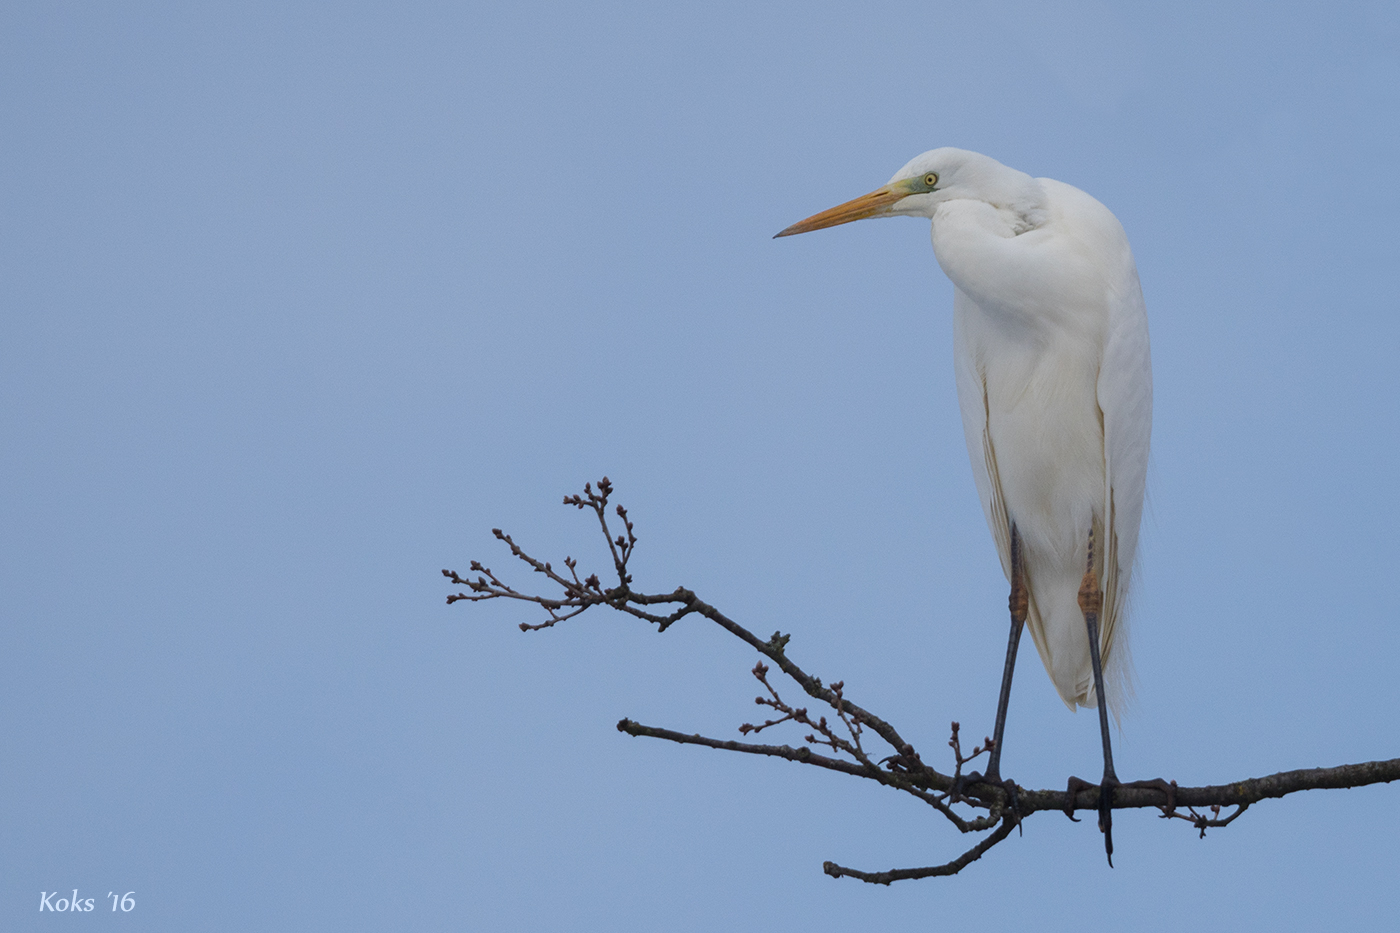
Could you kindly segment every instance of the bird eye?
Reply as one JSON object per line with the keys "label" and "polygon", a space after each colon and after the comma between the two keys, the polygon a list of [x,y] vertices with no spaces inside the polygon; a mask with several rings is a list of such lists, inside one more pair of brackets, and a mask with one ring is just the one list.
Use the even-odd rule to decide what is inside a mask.
{"label": "bird eye", "polygon": [[938,180],[938,175],[935,173],[927,173],[923,178],[924,184],[931,190],[936,184]]}

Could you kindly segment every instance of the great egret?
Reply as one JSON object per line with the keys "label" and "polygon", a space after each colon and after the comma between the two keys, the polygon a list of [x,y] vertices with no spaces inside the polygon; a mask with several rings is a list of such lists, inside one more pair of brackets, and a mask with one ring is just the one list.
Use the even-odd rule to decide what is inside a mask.
{"label": "great egret", "polygon": [[[966,439],[978,493],[1010,586],[1011,628],[986,779],[998,783],[1004,726],[1019,639],[1025,623],[1060,697],[1068,706],[1098,707],[1104,758],[1098,819],[1111,864],[1111,799],[1116,780],[1109,737],[1108,704],[1117,700],[1124,679],[1126,598],[1136,550],[1148,460],[1152,394],[1148,329],[1141,289],[1128,239],[1114,215],[1093,197],[1067,184],[1022,173],[979,153],[942,147],[913,158],[882,188],[790,226],[776,236],[789,236],[869,217],[910,216],[929,218],[936,260],[954,285],[955,373]],[[1106,696],[1105,669],[1115,690]]]}

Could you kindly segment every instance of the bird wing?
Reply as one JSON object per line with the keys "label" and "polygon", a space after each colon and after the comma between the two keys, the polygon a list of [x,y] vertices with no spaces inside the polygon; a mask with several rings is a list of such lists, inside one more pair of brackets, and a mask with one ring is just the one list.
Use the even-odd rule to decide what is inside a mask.
{"label": "bird wing", "polygon": [[1108,664],[1116,693],[1127,687],[1126,651],[1113,652],[1126,612],[1128,586],[1134,562],[1145,492],[1151,429],[1152,389],[1149,339],[1144,301],[1136,272],[1130,257],[1125,267],[1131,272],[1111,302],[1102,360],[1096,386],[1104,433],[1105,483],[1102,532],[1104,609],[1102,616],[1101,646],[1104,657],[1115,663]]}
{"label": "bird wing", "polygon": [[[998,473],[996,452],[988,427],[988,398],[985,377],[980,362],[980,352],[969,328],[969,318],[980,313],[972,299],[955,285],[954,308],[955,379],[971,467],[986,521],[991,531],[1006,578],[1012,579],[1010,524]],[[1027,625],[1042,660],[1049,657],[1040,611],[1036,604],[1033,587],[1028,587],[1028,608]],[[1024,569],[1029,583],[1029,567]]]}

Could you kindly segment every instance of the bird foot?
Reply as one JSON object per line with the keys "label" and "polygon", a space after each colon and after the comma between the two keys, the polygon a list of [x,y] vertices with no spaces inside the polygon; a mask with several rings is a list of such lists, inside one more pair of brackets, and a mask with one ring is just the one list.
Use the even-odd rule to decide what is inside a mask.
{"label": "bird foot", "polygon": [[1019,827],[1021,816],[1019,805],[1019,787],[1014,780],[1009,779],[1001,780],[997,774],[990,772],[986,775],[975,771],[964,775],[960,774],[956,776],[952,787],[949,792],[949,798],[954,802],[967,799],[964,794],[965,789],[978,783],[999,786],[1007,793],[1008,810],[1016,818]]}
{"label": "bird foot", "polygon": [[1071,820],[1079,821],[1073,814],[1074,799],[1080,791],[1099,788],[1098,809],[1098,827],[1105,837],[1105,849],[1108,862],[1111,868],[1113,851],[1112,834],[1112,803],[1114,790],[1118,788],[1153,789],[1162,792],[1166,798],[1165,813],[1169,816],[1175,809],[1177,784],[1160,779],[1142,780],[1124,783],[1119,781],[1114,774],[1105,774],[1100,784],[1095,785],[1075,777],[1069,778],[1067,789],[1066,814]]}
{"label": "bird foot", "polygon": [[980,772],[974,771],[969,773],[956,775],[950,793],[950,799],[954,802],[966,799],[964,792],[966,788],[979,783],[999,783],[984,777]]}
{"label": "bird foot", "polygon": [[1112,772],[1105,774],[1101,782],[1097,785],[1072,776],[1068,780],[1065,813],[1073,821],[1080,821],[1073,815],[1074,801],[1080,791],[1098,788],[1099,798],[1097,806],[1098,814],[1098,827],[1104,835],[1105,850],[1109,866],[1112,867],[1112,806],[1113,790],[1122,785]]}

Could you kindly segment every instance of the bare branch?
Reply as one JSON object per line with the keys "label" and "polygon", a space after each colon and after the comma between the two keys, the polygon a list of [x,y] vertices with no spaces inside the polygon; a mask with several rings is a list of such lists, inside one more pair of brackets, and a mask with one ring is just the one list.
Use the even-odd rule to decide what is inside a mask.
{"label": "bare branch", "polygon": [[710,738],[696,734],[686,734],[672,730],[644,725],[624,718],[617,725],[617,730],[633,736],[659,738],[678,743],[780,758],[855,776],[869,778],[889,787],[908,793],[933,807],[955,824],[961,832],[980,832],[995,826],[999,818],[983,817],[973,820],[964,820],[942,801],[945,795],[931,793],[903,780],[899,771],[871,771],[862,765],[818,754],[805,747],[762,745]]}
{"label": "bare branch", "polygon": [[[1267,799],[1307,790],[1351,788],[1400,780],[1400,758],[1320,768],[1294,770],[1220,785],[1176,788],[1174,804],[1187,807],[1246,806]],[[1072,802],[1074,810],[1096,810],[1097,790],[1082,790],[1071,798],[1063,791],[1022,791],[1021,795],[1021,809],[1024,814],[1042,810],[1064,810],[1066,802]],[[1121,786],[1114,791],[1113,809],[1150,808],[1167,808],[1167,795],[1161,790]]]}
{"label": "bare branch", "polygon": [[[614,535],[607,518],[613,484],[605,477],[596,484],[586,484],[583,493],[565,497],[563,504],[594,511],[607,546],[618,585],[606,588],[596,573],[580,579],[575,558],[564,557],[567,575],[555,571],[551,563],[533,557],[499,528],[492,531],[519,560],[560,590],[554,596],[516,590],[478,560],[470,563],[471,577],[444,569],[443,575],[466,591],[447,596],[447,602],[505,599],[533,603],[545,611],[544,622],[519,624],[524,632],[548,628],[575,617],[600,604],[656,625],[659,633],[691,614],[706,618],[752,647],[813,698],[833,710],[840,727],[784,700],[769,679],[770,667],[760,660],[751,671],[768,693],[755,701],[779,715],[758,725],[741,724],[740,734],[754,734],[792,722],[809,728],[805,742],[832,750],[829,756],[806,746],[766,745],[711,738],[620,720],[618,731],[685,744],[783,759],[873,781],[912,796],[934,808],[964,833],[992,831],[958,858],[939,866],[865,873],[826,861],[825,874],[887,885],[893,881],[956,874],[1009,836],[1029,816],[1040,811],[1097,810],[1098,788],[1077,791],[1028,790],[1008,780],[1005,784],[965,783],[962,767],[992,748],[989,738],[965,756],[961,749],[958,722],[952,723],[953,775],[929,767],[891,724],[848,699],[842,680],[827,685],[798,666],[786,653],[791,637],[778,632],[764,640],[681,586],[666,594],[635,593],[628,565],[638,540],[626,509],[616,504],[612,511],[623,524],[623,533]],[[1113,809],[1158,808],[1164,818],[1186,820],[1204,837],[1206,829],[1227,826],[1258,801],[1312,789],[1356,787],[1400,780],[1400,759],[1291,771],[1219,785],[1179,788],[1175,782],[1136,782],[1115,788]],[[888,745],[892,753],[877,762],[865,747],[866,729]],[[959,815],[954,806],[986,811],[985,816]],[[1228,816],[1220,817],[1226,807],[1236,808]]]}
{"label": "bare branch", "polygon": [[901,869],[870,873],[844,867],[830,861],[824,862],[823,869],[826,874],[834,878],[851,877],[870,883],[889,885],[892,881],[918,879],[930,877],[953,875],[981,857],[985,852],[1005,839],[1020,821],[1008,813],[997,829],[977,844],[957,858],[945,864],[925,868]]}

